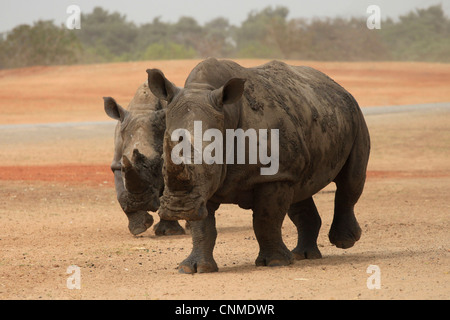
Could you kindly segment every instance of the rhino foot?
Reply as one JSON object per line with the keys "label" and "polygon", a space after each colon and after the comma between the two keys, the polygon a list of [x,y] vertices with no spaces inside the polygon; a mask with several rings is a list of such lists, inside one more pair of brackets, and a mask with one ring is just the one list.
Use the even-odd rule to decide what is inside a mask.
{"label": "rhino foot", "polygon": [[186,274],[200,273],[204,273],[217,272],[218,268],[216,263],[213,258],[209,259],[200,259],[194,255],[192,253],[188,258],[183,261],[179,266],[179,273]]}
{"label": "rhino foot", "polygon": [[161,219],[154,227],[155,234],[158,236],[171,235],[184,235],[185,233],[184,229],[182,228],[178,222],[179,221],[173,221],[163,220]]}
{"label": "rhino foot", "polygon": [[293,255],[295,260],[314,259],[318,259],[322,258],[321,252],[320,251],[317,246],[308,248],[297,247],[292,250]]}
{"label": "rhino foot", "polygon": [[255,262],[256,266],[268,266],[272,267],[279,266],[285,266],[289,265],[293,263],[294,257],[293,253],[291,252],[283,245],[283,247],[280,247],[278,250],[270,252],[260,252]]}
{"label": "rhino foot", "polygon": [[355,220],[350,223],[344,224],[332,223],[329,234],[329,239],[332,244],[339,248],[346,249],[351,247],[360,239],[362,231],[359,225]]}
{"label": "rhino foot", "polygon": [[128,213],[127,212],[127,216],[129,220],[129,224],[128,227],[130,232],[134,235],[138,235],[144,232],[149,228],[151,227],[154,221],[152,216],[150,215],[145,211],[136,211],[138,212]]}

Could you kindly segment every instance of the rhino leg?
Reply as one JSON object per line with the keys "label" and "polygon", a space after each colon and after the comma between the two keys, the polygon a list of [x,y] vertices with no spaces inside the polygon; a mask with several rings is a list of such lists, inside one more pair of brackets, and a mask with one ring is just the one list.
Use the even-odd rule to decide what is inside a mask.
{"label": "rhino leg", "polygon": [[298,242],[296,248],[292,250],[295,259],[299,260],[306,259],[317,259],[322,257],[317,245],[317,239],[321,225],[321,220],[312,197],[291,205],[288,212],[288,215],[297,228],[298,234]]}
{"label": "rhino leg", "polygon": [[138,212],[126,213],[129,221],[128,229],[133,235],[137,235],[144,232],[149,228],[150,228],[154,221],[152,216],[150,215],[145,211],[136,211]]}
{"label": "rhino leg", "polygon": [[348,199],[354,199],[357,197],[350,197],[346,191],[341,188],[340,192],[337,188],[335,199],[335,211],[332,224],[328,235],[330,242],[339,248],[346,249],[352,247],[360,238],[361,234],[361,230],[354,213],[354,204],[356,200],[351,201]]}
{"label": "rhino leg", "polygon": [[189,223],[193,244],[193,248],[191,253],[179,266],[179,272],[182,273],[190,274],[198,272],[198,273],[217,272],[218,268],[213,256],[213,251],[217,234],[215,223],[215,212],[219,206],[208,202],[207,207],[208,211],[208,215],[205,219],[196,221],[190,221]]}
{"label": "rhino leg", "polygon": [[367,163],[369,155],[370,142],[368,140],[368,135],[362,135],[360,134],[355,141],[354,145],[345,165],[335,179],[336,187],[334,217],[329,233],[329,238],[330,242],[340,248],[344,249],[352,247],[356,241],[360,240],[361,230],[354,213],[354,207],[363,191],[366,175]]}
{"label": "rhino leg", "polygon": [[280,182],[262,184],[255,190],[255,194],[253,210],[253,226],[256,237],[259,244],[260,250],[259,254],[255,262],[256,266],[277,266],[288,265],[293,262],[293,254],[287,248],[282,239],[281,229],[284,218],[292,200],[293,193],[291,188],[286,183]]}
{"label": "rhino leg", "polygon": [[161,219],[154,227],[155,234],[158,236],[169,235],[181,235],[186,234],[184,230],[178,222],[179,221],[170,221]]}

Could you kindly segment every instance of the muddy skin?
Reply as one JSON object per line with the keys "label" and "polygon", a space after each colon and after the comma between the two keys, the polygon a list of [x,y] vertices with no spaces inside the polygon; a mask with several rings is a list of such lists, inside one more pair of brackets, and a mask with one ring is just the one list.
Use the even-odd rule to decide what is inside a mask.
{"label": "muddy skin", "polygon": [[[259,244],[259,253],[255,262],[257,266],[272,266],[289,265],[296,259],[316,259],[322,257],[317,245],[317,237],[322,223],[312,196],[330,183],[335,182],[336,186],[334,218],[329,233],[330,242],[340,248],[351,248],[362,234],[354,213],[354,207],[363,191],[370,148],[369,132],[359,106],[351,94],[323,73],[309,67],[291,66],[276,60],[255,68],[244,68],[231,61],[210,58],[197,65],[188,76],[184,88],[176,88],[159,69],[148,70],[150,89],[159,99],[167,101],[166,132],[163,142],[164,154],[164,164],[163,173],[165,186],[159,212],[160,217],[169,220],[190,219],[193,244],[192,254],[178,266],[182,273],[213,272],[218,270],[213,254],[216,236],[214,213],[222,202],[237,204],[243,209],[253,209],[253,228]],[[228,129],[279,129],[279,171],[272,175],[260,175],[262,164],[176,164],[171,161],[170,154],[176,142],[171,141],[170,136],[174,129],[183,128],[192,133],[194,121],[202,121],[202,130],[218,129],[223,133]],[[282,241],[281,228],[286,212],[298,229],[298,244],[291,252]],[[238,150],[248,155],[248,144],[245,150]]]}
{"label": "muddy skin", "polygon": [[[129,222],[128,227],[131,234],[136,235],[143,233],[153,225],[154,219],[147,211],[157,212],[159,205],[159,198],[164,188],[162,173],[162,142],[165,129],[165,103],[156,98],[150,91],[147,82],[139,87],[127,109],[122,108],[112,97],[104,97],[104,107],[107,115],[118,121],[115,131],[115,153],[111,168],[114,174],[116,194],[120,206],[127,216]],[[186,233],[177,221],[161,221],[153,227],[156,235],[175,235]]]}

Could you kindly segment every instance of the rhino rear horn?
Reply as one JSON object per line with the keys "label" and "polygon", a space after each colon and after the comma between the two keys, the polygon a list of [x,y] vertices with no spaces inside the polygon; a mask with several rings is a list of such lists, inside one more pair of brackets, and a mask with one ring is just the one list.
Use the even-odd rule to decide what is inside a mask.
{"label": "rhino rear horn", "polygon": [[146,157],[146,156],[141,153],[140,153],[138,149],[134,149],[133,152],[132,158],[132,162],[135,164],[140,164],[145,162],[147,158]]}

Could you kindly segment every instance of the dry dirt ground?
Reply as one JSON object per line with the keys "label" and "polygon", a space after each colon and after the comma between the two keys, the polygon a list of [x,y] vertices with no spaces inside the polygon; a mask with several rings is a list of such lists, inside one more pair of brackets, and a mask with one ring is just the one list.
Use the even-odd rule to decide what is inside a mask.
{"label": "dry dirt ground", "polygon": [[[217,213],[218,236],[214,253],[220,272],[211,274],[182,275],[177,273],[176,266],[190,253],[191,236],[156,237],[151,229],[136,238],[128,232],[126,219],[115,198],[112,173],[108,170],[113,151],[113,123],[76,125],[4,126],[10,124],[108,120],[103,113],[102,96],[110,95],[126,106],[138,85],[145,80],[145,68],[158,66],[178,85],[182,85],[189,71],[198,61],[143,62],[84,66],[41,67],[0,71],[0,240],[0,299],[448,299],[450,295],[450,234],[450,113],[449,108],[366,116],[372,140],[372,151],[365,190],[355,210],[363,232],[362,239],[352,248],[343,250],[330,245],[327,235],[333,216],[334,185],[329,186],[314,197],[323,221],[318,243],[324,259],[296,261],[292,266],[272,268],[254,266],[258,248],[251,225],[251,212],[232,205],[222,205]],[[394,105],[450,101],[450,65],[411,63],[332,63],[302,62],[326,72],[352,92],[362,106]],[[72,264],[78,266],[81,274],[81,289],[67,289],[68,269]],[[293,248],[296,243],[296,229],[287,217],[282,228],[287,247]],[[381,289],[368,289],[369,265],[379,266]],[[260,64],[264,61],[240,61],[247,66]]]}

